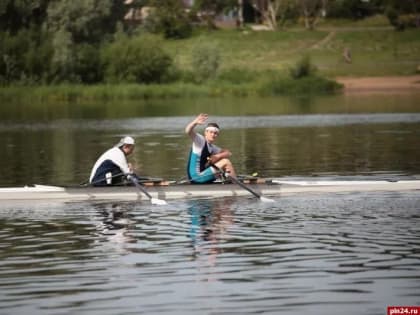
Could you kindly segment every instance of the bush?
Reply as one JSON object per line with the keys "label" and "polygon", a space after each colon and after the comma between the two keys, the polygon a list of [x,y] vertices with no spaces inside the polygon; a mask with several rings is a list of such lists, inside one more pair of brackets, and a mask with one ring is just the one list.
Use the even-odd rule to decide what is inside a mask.
{"label": "bush", "polygon": [[390,2],[387,7],[385,11],[385,15],[386,15],[391,25],[398,31],[402,31],[406,28],[416,27],[420,27],[420,19],[418,14],[416,14],[420,8],[420,2],[417,1],[417,4],[411,3],[408,1],[399,1],[397,2]]}
{"label": "bush", "polygon": [[397,10],[391,7],[388,7],[385,13],[391,25],[397,30],[402,30],[404,29],[404,25],[399,21],[398,14]]}
{"label": "bush", "polygon": [[342,86],[337,82],[321,77],[312,75],[296,80],[286,76],[279,74],[277,75],[272,75],[264,80],[262,82],[257,89],[258,94],[265,96],[290,95],[326,94],[332,93],[339,90]]}
{"label": "bush", "polygon": [[365,18],[382,12],[381,5],[374,1],[350,0],[345,0],[343,1],[332,1],[329,3],[328,16],[336,18],[348,18],[356,20]]}
{"label": "bush", "polygon": [[290,74],[293,79],[298,79],[310,76],[315,74],[316,70],[316,67],[312,64],[309,56],[303,56],[302,58],[298,60],[294,67],[293,66],[290,70]]}
{"label": "bush", "polygon": [[87,83],[89,84],[101,82],[103,78],[103,74],[100,57],[99,48],[93,45],[85,44],[81,44],[76,46],[75,51],[75,60],[74,71],[82,83]]}
{"label": "bush", "polygon": [[152,35],[144,35],[133,38],[123,38],[113,43],[104,49],[102,58],[105,69],[105,78],[106,82],[119,83],[123,82],[128,83],[160,83],[166,81],[171,70],[173,62],[171,57],[161,48],[160,39]]}
{"label": "bush", "polygon": [[197,82],[202,82],[208,79],[215,78],[221,62],[221,55],[219,49],[215,43],[206,42],[202,41],[193,49],[192,54],[192,65],[195,75]]}

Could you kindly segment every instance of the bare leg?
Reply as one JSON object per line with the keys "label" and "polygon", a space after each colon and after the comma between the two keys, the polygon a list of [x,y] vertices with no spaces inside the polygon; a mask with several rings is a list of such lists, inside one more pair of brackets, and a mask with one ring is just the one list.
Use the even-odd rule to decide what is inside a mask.
{"label": "bare leg", "polygon": [[229,159],[224,158],[215,163],[216,166],[221,169],[228,173],[229,173],[230,176],[236,177],[236,173],[234,168],[233,165]]}

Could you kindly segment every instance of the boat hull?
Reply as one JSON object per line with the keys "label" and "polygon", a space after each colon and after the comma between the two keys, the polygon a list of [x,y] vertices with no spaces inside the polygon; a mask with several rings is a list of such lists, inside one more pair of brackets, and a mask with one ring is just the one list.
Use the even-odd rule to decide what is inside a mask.
{"label": "boat hull", "polygon": [[[275,180],[262,184],[247,184],[251,189],[264,196],[278,196],[296,194],[321,193],[360,192],[369,191],[399,191],[420,190],[420,180],[396,181],[397,182],[381,181],[365,181],[361,182],[353,181],[317,181],[312,182],[286,181]],[[93,187],[65,187],[36,185],[32,187],[4,188],[0,188],[0,201],[11,200],[145,200],[149,199],[135,186]],[[187,184],[183,185],[155,186],[146,188],[152,197],[166,200],[175,199],[206,198],[226,197],[235,196],[252,196],[248,191],[235,184],[212,184],[198,185]]]}

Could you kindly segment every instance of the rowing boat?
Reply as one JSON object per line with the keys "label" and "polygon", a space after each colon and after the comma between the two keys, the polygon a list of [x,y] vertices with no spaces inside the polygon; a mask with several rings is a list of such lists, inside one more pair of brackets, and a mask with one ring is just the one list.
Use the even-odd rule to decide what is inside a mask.
{"label": "rowing boat", "polygon": [[[279,196],[295,194],[312,193],[329,193],[352,192],[379,191],[411,191],[420,190],[420,180],[411,180],[389,181],[382,180],[376,181],[371,180],[359,181],[352,180],[344,181],[295,181],[276,179],[260,180],[253,182],[247,183],[248,187],[262,195],[267,196]],[[15,200],[147,200],[146,196],[134,186],[92,187],[70,187],[37,185],[32,186],[7,188],[0,188],[0,201]],[[168,199],[207,198],[237,196],[248,196],[251,194],[242,187],[236,184],[213,183],[196,185],[190,184],[171,184],[147,186],[147,190],[153,198]]]}

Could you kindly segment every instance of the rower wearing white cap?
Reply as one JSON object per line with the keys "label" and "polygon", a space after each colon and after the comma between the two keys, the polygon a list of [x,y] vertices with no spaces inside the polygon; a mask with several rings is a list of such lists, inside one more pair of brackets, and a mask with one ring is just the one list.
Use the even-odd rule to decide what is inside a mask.
{"label": "rower wearing white cap", "polygon": [[89,181],[92,185],[96,186],[115,185],[123,182],[125,176],[132,173],[131,165],[127,161],[127,156],[131,154],[134,150],[135,142],[132,137],[126,136],[121,139],[115,146],[101,155],[94,165],[91,173]]}
{"label": "rower wearing white cap", "polygon": [[[204,136],[198,133],[194,130],[196,126],[204,124],[208,118],[208,114],[200,114],[191,122],[186,126],[185,131],[191,138],[193,141],[188,164],[188,176],[192,183],[207,183],[215,180],[220,169],[221,170],[236,178],[235,170],[231,162],[228,158],[232,155],[229,150],[220,148],[214,144],[220,132],[219,126],[215,123],[208,123],[205,129]],[[211,165],[215,165],[217,167],[212,167]]]}

